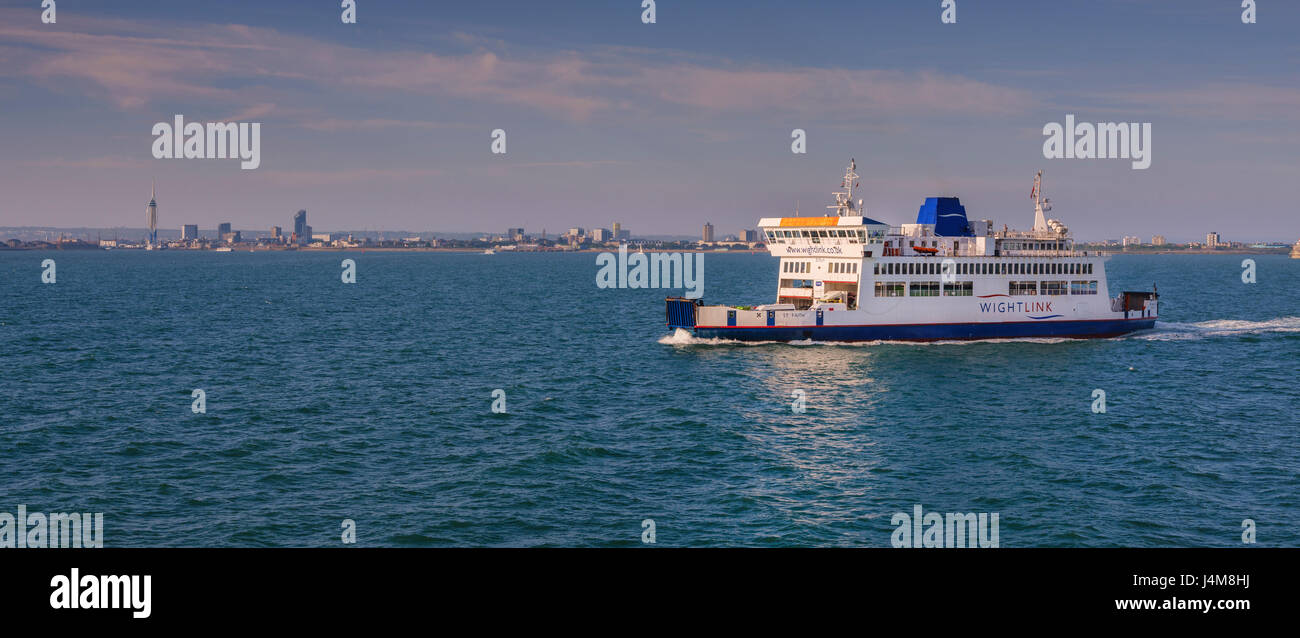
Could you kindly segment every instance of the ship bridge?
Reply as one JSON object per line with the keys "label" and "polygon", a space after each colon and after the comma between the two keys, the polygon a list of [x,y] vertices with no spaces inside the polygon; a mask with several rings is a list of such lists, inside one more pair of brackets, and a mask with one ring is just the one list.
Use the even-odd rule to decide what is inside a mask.
{"label": "ship bridge", "polygon": [[825,216],[821,217],[789,217],[760,219],[758,226],[765,235],[767,248],[772,255],[781,258],[778,304],[790,304],[799,309],[808,308],[816,302],[824,302],[843,309],[856,308],[863,261],[878,254],[880,244],[890,231],[889,225],[863,216]]}

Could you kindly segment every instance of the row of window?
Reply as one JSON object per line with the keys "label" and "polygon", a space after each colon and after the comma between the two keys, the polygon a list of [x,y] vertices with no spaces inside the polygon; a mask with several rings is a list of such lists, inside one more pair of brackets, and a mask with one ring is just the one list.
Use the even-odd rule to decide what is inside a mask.
{"label": "row of window", "polygon": [[[942,284],[937,281],[917,281],[915,282],[875,282],[874,289],[876,297],[894,297],[911,296],[915,297],[938,296],[973,296],[973,282],[965,281]],[[1098,281],[1045,281],[1041,282],[1033,281],[1011,281],[1008,286],[1009,294],[1013,296],[1033,296],[1042,295],[1055,296],[1074,295],[1097,295]]]}
{"label": "row of window", "polygon": [[1037,295],[1060,296],[1068,294],[1075,295],[1097,295],[1098,281],[1042,281],[1041,283],[1033,281],[1009,281],[1008,286],[1008,294],[1015,296],[1030,296]]}
{"label": "row of window", "polygon": [[1061,242],[1035,242],[1012,240],[1005,240],[998,243],[1003,250],[1023,250],[1052,251],[1065,249],[1065,244]]}
{"label": "row of window", "polygon": [[942,284],[937,281],[925,281],[922,282],[876,282],[874,289],[876,297],[893,297],[912,296],[916,297],[935,296],[973,296],[973,282],[969,281]]}
{"label": "row of window", "polygon": [[[828,272],[834,274],[855,274],[859,271],[857,262],[831,262],[828,266]],[[811,262],[802,262],[784,261],[782,271],[785,273],[807,273],[811,272]]]}
{"label": "row of window", "polygon": [[[770,230],[766,232],[770,242],[782,242],[787,239],[802,238],[808,238],[819,244],[821,238],[847,238],[863,242],[867,237],[866,231],[862,229],[851,230],[839,229],[832,229],[828,230]],[[872,233],[873,237],[878,233]]]}
{"label": "row of window", "polygon": [[[955,262],[956,275],[1038,274],[1093,274],[1093,264],[1070,262],[1061,263],[1021,262],[964,262]],[[942,262],[927,261],[923,262],[876,262],[874,270],[875,274],[893,275],[943,274],[943,266]]]}

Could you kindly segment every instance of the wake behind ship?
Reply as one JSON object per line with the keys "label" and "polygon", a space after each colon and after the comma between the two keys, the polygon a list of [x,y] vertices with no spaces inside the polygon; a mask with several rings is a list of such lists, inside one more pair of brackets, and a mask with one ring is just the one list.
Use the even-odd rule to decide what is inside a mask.
{"label": "wake behind ship", "polygon": [[877,341],[921,341],[1015,338],[1107,338],[1154,327],[1159,297],[1154,290],[1109,296],[1104,257],[1075,249],[1068,228],[1058,220],[1045,218],[1051,202],[1042,196],[1042,171],[1036,175],[1031,196],[1035,203],[1035,223],[1031,231],[993,230],[992,220],[970,221],[957,197],[930,197],[922,203],[915,223],[893,226],[863,216],[852,195],[858,176],[852,161],[827,216],[764,218],[759,221],[770,254],[781,259],[776,303],[753,306],[704,305],[701,299],[668,298],[666,310],[668,327],[692,331],[696,337],[752,341]]}

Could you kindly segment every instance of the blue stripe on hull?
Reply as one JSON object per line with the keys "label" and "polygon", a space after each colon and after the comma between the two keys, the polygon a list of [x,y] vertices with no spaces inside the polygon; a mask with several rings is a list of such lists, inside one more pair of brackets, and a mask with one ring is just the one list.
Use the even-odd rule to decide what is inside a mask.
{"label": "blue stripe on hull", "polygon": [[809,339],[820,341],[919,341],[1018,338],[1098,338],[1111,337],[1154,327],[1155,318],[1138,320],[1058,321],[1004,323],[926,324],[857,326],[747,327],[743,328],[695,328],[695,336],[703,338],[718,338],[745,341],[789,341]]}

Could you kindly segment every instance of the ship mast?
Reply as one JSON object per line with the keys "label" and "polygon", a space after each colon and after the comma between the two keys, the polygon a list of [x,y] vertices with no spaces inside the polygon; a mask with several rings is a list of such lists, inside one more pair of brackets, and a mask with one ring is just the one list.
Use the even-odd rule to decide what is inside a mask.
{"label": "ship mast", "polygon": [[836,216],[843,216],[860,215],[861,201],[860,199],[856,208],[853,199],[853,192],[859,176],[856,172],[856,160],[851,158],[851,163],[847,169],[841,185],[846,190],[832,192],[835,199],[835,204],[826,207],[836,211]]}
{"label": "ship mast", "polygon": [[1031,197],[1035,202],[1035,219],[1033,229],[1036,232],[1051,231],[1046,218],[1045,212],[1051,211],[1050,200],[1044,199],[1041,184],[1043,170],[1038,170],[1034,179],[1034,185],[1031,193]]}

